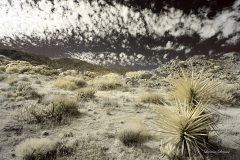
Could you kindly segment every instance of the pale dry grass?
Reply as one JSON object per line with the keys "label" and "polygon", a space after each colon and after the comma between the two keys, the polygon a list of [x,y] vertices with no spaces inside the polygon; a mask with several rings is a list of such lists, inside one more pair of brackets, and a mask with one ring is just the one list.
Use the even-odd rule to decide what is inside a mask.
{"label": "pale dry grass", "polygon": [[6,67],[4,66],[0,66],[0,73],[2,73],[6,71]]}
{"label": "pale dry grass", "polygon": [[79,107],[79,103],[78,105],[76,98],[71,98],[65,95],[59,95],[52,97],[54,98],[45,102],[47,104],[39,104],[37,103],[25,104],[19,112],[15,113],[13,113],[13,116],[18,120],[26,121],[32,123],[41,123],[46,122],[49,120],[55,120],[52,122],[61,122],[66,118],[71,118],[71,117],[79,114],[80,112],[78,111]]}
{"label": "pale dry grass", "polygon": [[91,81],[92,85],[95,87],[96,87],[101,90],[113,90],[119,88],[121,88],[123,86],[123,82],[121,80],[120,75],[113,73],[108,73],[110,74],[102,75],[104,76],[97,77]]}
{"label": "pale dry grass", "polygon": [[142,75],[146,73],[145,71],[141,70],[137,71],[134,71],[128,72],[124,75],[126,75],[126,77],[133,78],[137,78]]}
{"label": "pale dry grass", "polygon": [[149,132],[146,128],[144,124],[141,120],[137,118],[133,118],[126,126],[124,130],[120,133],[118,137],[121,142],[126,146],[130,147],[135,146],[135,147],[140,146],[144,143],[151,139],[151,136]]}
{"label": "pale dry grass", "polygon": [[59,74],[59,76],[77,76],[79,74],[78,71],[74,70],[67,70]]}
{"label": "pale dry grass", "polygon": [[76,91],[77,97],[79,99],[91,99],[95,97],[96,89],[92,88],[88,88],[90,87],[86,88],[82,88]]}
{"label": "pale dry grass", "polygon": [[85,87],[87,84],[83,79],[79,77],[66,76],[64,77],[59,77],[53,84],[54,86],[62,89],[71,90],[75,90],[79,88]]}
{"label": "pale dry grass", "polygon": [[38,160],[51,159],[51,157],[54,157],[54,150],[55,144],[51,140],[44,138],[30,138],[25,140],[16,146],[15,150],[15,154],[18,159],[23,160]]}
{"label": "pale dry grass", "polygon": [[165,101],[163,97],[163,96],[158,93],[150,92],[146,93],[144,93],[144,94],[140,96],[140,101],[144,103],[162,104],[161,105],[165,102]]}

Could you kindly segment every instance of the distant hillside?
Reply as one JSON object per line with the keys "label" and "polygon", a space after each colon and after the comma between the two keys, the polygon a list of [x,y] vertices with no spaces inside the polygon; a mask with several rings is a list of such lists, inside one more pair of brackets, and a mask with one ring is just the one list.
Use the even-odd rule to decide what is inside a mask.
{"label": "distant hillside", "polygon": [[32,64],[33,65],[47,65],[52,68],[55,69],[59,69],[70,70],[87,71],[91,71],[103,73],[112,72],[121,74],[125,74],[130,69],[124,68],[110,67],[97,65],[91,64],[87,62],[81,60],[75,59],[65,58],[55,59],[51,59],[47,57],[43,56],[36,55],[25,53],[20,51],[5,49],[1,50],[0,51],[0,55],[4,55],[4,56],[8,57],[13,60],[19,60],[26,61]]}

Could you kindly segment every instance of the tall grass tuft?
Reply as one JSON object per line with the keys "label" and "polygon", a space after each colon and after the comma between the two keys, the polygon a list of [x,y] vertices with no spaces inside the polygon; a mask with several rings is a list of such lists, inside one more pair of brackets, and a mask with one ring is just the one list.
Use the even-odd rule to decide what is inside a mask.
{"label": "tall grass tuft", "polygon": [[219,84],[213,81],[212,82],[210,78],[204,78],[203,74],[204,72],[204,66],[201,70],[197,76],[195,76],[194,72],[194,68],[192,67],[191,77],[181,67],[182,75],[183,76],[176,79],[169,79],[168,82],[173,86],[171,95],[172,97],[181,101],[187,100],[190,104],[192,100],[195,103],[199,102],[201,100],[209,100],[208,97],[211,97],[212,93],[213,95],[214,90],[218,85]]}
{"label": "tall grass tuft", "polygon": [[175,157],[187,158],[188,157],[198,156],[203,157],[204,153],[204,150],[208,149],[210,145],[208,141],[208,135],[210,131],[215,129],[213,127],[214,123],[211,118],[213,113],[206,113],[206,104],[201,101],[195,104],[191,101],[190,103],[187,101],[184,102],[176,101],[176,105],[168,106],[164,106],[160,108],[158,125],[162,130],[161,132],[163,137],[167,138],[167,141],[163,145],[163,147],[168,145],[173,146],[171,149]]}

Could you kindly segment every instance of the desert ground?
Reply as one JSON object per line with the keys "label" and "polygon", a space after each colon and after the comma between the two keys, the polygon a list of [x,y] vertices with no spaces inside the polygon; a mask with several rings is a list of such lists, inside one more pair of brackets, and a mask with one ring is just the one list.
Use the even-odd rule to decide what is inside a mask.
{"label": "desert ground", "polygon": [[26,61],[16,60],[0,55],[0,160],[23,159],[29,160],[42,159],[73,160],[155,160],[173,159],[169,149],[160,149],[165,139],[161,137],[162,131],[159,115],[159,110],[164,106],[170,106],[175,103],[172,95],[172,86],[168,79],[178,78],[181,73],[180,67],[189,73],[193,67],[197,75],[204,66],[203,76],[217,84],[212,90],[211,94],[205,94],[209,102],[203,103],[213,112],[214,131],[209,132],[208,137],[209,141],[215,148],[205,150],[203,157],[187,157],[191,159],[210,159],[239,160],[240,154],[240,62],[239,55],[226,54],[217,60],[209,59],[203,56],[195,56],[185,61],[173,60],[165,64],[160,65],[158,69],[143,71],[130,71],[122,74],[112,73],[103,73],[91,71],[67,70],[63,68],[53,69],[46,65],[36,65]]}

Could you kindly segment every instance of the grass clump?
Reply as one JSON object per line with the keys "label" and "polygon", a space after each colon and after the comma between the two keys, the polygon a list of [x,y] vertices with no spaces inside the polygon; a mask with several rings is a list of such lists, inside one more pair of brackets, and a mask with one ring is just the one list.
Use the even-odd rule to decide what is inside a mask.
{"label": "grass clump", "polygon": [[96,90],[92,88],[82,88],[76,91],[77,97],[79,99],[91,99],[95,97]]}
{"label": "grass clump", "polygon": [[126,77],[133,78],[137,78],[146,73],[146,71],[140,70],[138,71],[132,71],[128,72],[124,75],[126,75]]}
{"label": "grass clump", "polygon": [[6,67],[4,66],[0,66],[0,73],[2,73],[6,71]]}
{"label": "grass clump", "polygon": [[119,88],[123,86],[123,84],[120,78],[120,75],[114,73],[110,73],[96,78],[92,81],[92,84],[101,90],[113,90]]}
{"label": "grass clump", "polygon": [[77,70],[67,70],[59,74],[59,76],[77,76],[79,74]]}
{"label": "grass clump", "polygon": [[48,160],[54,159],[54,158],[56,154],[55,145],[51,140],[44,138],[30,138],[25,140],[16,146],[15,150],[15,154],[18,159],[23,160],[43,160],[50,159]]}
{"label": "grass clump", "polygon": [[66,76],[64,77],[59,77],[53,84],[54,86],[62,89],[71,90],[75,90],[79,88],[81,88],[87,85],[87,84],[83,79],[70,76]]}
{"label": "grass clump", "polygon": [[17,96],[21,96],[27,99],[41,99],[42,97],[42,95],[40,94],[31,87],[31,83],[25,82],[21,82],[23,83],[19,83],[17,87]]}
{"label": "grass clump", "polygon": [[141,102],[146,103],[161,104],[162,105],[165,101],[162,96],[156,93],[152,93],[148,92],[150,93],[146,93],[140,97]]}
{"label": "grass clump", "polygon": [[56,122],[61,122],[65,119],[79,114],[79,105],[76,100],[77,99],[71,99],[65,95],[59,95],[61,96],[56,96],[50,101],[45,105],[34,103],[26,105],[24,105],[21,111],[17,114],[15,114],[15,118],[32,123],[41,123],[49,121],[47,120],[52,120]]}
{"label": "grass clump", "polygon": [[131,120],[128,125],[119,135],[119,140],[126,146],[131,147],[135,147],[140,146],[145,142],[151,138],[151,137],[148,131],[144,126],[140,119],[135,119],[135,118]]}
{"label": "grass clump", "polygon": [[158,125],[162,130],[161,132],[163,137],[167,138],[167,140],[162,146],[162,150],[167,147],[167,145],[171,146],[171,152],[168,153],[171,158],[174,155],[175,158],[181,158],[185,159],[191,157],[199,157],[199,156],[203,158],[204,150],[209,149],[210,145],[208,141],[208,134],[213,128],[214,123],[211,119],[213,113],[206,113],[206,105],[201,101],[196,104],[190,103],[186,101],[182,103],[177,100],[176,105],[170,106],[165,106],[161,107],[159,114],[159,118]]}

